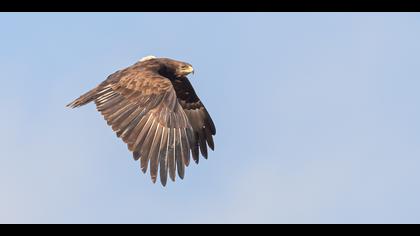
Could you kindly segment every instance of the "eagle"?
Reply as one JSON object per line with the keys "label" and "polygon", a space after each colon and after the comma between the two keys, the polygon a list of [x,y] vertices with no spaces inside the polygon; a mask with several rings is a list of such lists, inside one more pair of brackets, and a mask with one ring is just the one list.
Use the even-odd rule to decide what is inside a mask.
{"label": "eagle", "polygon": [[149,167],[152,182],[156,183],[158,172],[160,177],[160,182],[164,187],[167,183],[168,175],[173,182],[177,174],[183,180],[185,173],[185,168],[189,165],[191,157],[198,165],[200,153],[206,160],[208,156],[208,147],[214,151],[214,142],[213,137],[216,133],[216,128],[207,110],[197,95],[187,76],[195,71],[190,63],[167,58],[158,58],[154,56],[148,56],[126,68],[109,75],[104,81],[66,106],[74,109],[92,102],[96,103],[96,108],[103,116],[107,123],[116,134],[120,138],[125,142],[132,153],[135,161],[139,160],[142,172],[146,173]]}

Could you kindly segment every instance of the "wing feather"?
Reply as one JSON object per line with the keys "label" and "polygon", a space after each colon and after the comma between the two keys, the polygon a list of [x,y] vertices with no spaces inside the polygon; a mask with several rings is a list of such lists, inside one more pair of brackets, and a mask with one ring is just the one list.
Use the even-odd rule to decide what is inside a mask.
{"label": "wing feather", "polygon": [[152,144],[150,148],[149,158],[150,160],[150,169],[151,177],[153,182],[156,182],[158,170],[159,158],[159,153],[161,141],[163,130],[166,127],[162,127],[159,123],[156,129],[155,135],[153,139]]}
{"label": "wing feather", "polygon": [[208,151],[207,146],[214,151],[214,141],[212,136],[216,134],[215,126],[209,114],[204,106],[201,101],[196,94],[191,84],[187,78],[183,77],[184,78],[177,79],[172,82],[176,92],[179,102],[184,110],[190,124],[191,124],[193,131],[192,135],[187,135],[192,156],[194,161],[197,163],[199,162],[199,155],[200,151],[203,157],[207,159],[208,155]]}
{"label": "wing feather", "polygon": [[146,137],[145,137],[144,141],[141,146],[142,155],[141,162],[141,168],[144,173],[146,173],[148,167],[149,161],[149,154],[151,151],[152,143],[156,132],[156,128],[158,124],[156,121],[156,120],[153,119],[152,123]]}
{"label": "wing feather", "polygon": [[168,174],[168,165],[167,150],[168,132],[169,128],[164,127],[163,130],[161,138],[160,149],[158,157],[159,163],[159,165],[160,179],[163,186],[166,186]]}
{"label": "wing feather", "polygon": [[185,170],[182,154],[180,138],[180,135],[179,128],[175,128],[174,137],[175,154],[177,171],[178,171],[178,176],[182,179],[184,178]]}
{"label": "wing feather", "polygon": [[170,128],[170,131],[168,135],[167,154],[168,160],[169,174],[172,181],[175,181],[176,175],[176,168],[175,159],[176,161],[175,155],[174,134],[175,128]]}

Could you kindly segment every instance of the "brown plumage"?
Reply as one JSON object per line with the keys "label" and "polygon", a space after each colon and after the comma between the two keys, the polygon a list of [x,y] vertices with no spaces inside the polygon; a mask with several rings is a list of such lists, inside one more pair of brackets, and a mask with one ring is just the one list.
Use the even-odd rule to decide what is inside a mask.
{"label": "brown plumage", "polygon": [[185,168],[190,162],[190,156],[198,164],[200,152],[206,160],[208,156],[207,146],[214,150],[213,136],[216,132],[215,126],[208,112],[196,94],[191,84],[186,76],[194,70],[190,64],[166,58],[157,58],[150,55],[129,67],[111,74],[106,80],[93,89],[66,106],[73,108],[78,107],[94,101],[98,110],[104,117],[107,122],[121,139],[128,145],[128,149],[133,152],[133,158],[140,161],[141,170],[145,173],[149,169],[152,180],[155,184],[158,174],[158,169],[162,185],[166,185],[168,176],[174,182],[176,177],[176,171],[180,179],[184,178]]}

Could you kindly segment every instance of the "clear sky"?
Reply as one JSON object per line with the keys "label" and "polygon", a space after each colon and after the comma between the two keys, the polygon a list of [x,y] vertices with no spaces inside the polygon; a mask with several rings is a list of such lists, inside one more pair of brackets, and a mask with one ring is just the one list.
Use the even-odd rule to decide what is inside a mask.
{"label": "clear sky", "polygon": [[[147,13],[0,13],[1,114],[0,119],[0,223],[420,223],[420,14],[370,13]],[[149,175],[144,175],[123,142],[117,138],[92,104],[76,110],[66,109],[65,105],[103,80],[111,73],[134,63],[142,57],[150,54],[187,61],[194,66],[196,73],[190,78],[197,92],[210,112],[217,127],[216,151],[210,153],[208,160],[189,166],[184,181],[170,182],[165,189],[159,184],[152,184]]]}

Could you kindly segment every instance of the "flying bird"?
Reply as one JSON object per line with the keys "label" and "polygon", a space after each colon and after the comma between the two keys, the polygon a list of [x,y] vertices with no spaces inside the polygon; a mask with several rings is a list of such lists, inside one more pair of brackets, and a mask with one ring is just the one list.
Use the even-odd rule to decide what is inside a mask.
{"label": "flying bird", "polygon": [[108,125],[111,126],[116,135],[124,141],[133,155],[134,160],[140,160],[140,167],[144,174],[149,167],[152,180],[155,184],[159,172],[161,184],[166,187],[168,175],[172,181],[176,180],[176,171],[182,180],[185,173],[185,167],[189,165],[191,157],[198,165],[200,153],[206,160],[208,156],[208,147],[214,151],[214,144],[213,137],[216,133],[216,128],[207,110],[195,92],[187,77],[190,73],[194,73],[193,67],[188,63],[166,58],[158,58],[154,56],[146,56],[131,66],[113,73],[104,81],[97,86],[66,106],[76,108],[94,102],[98,111],[102,114]]}

